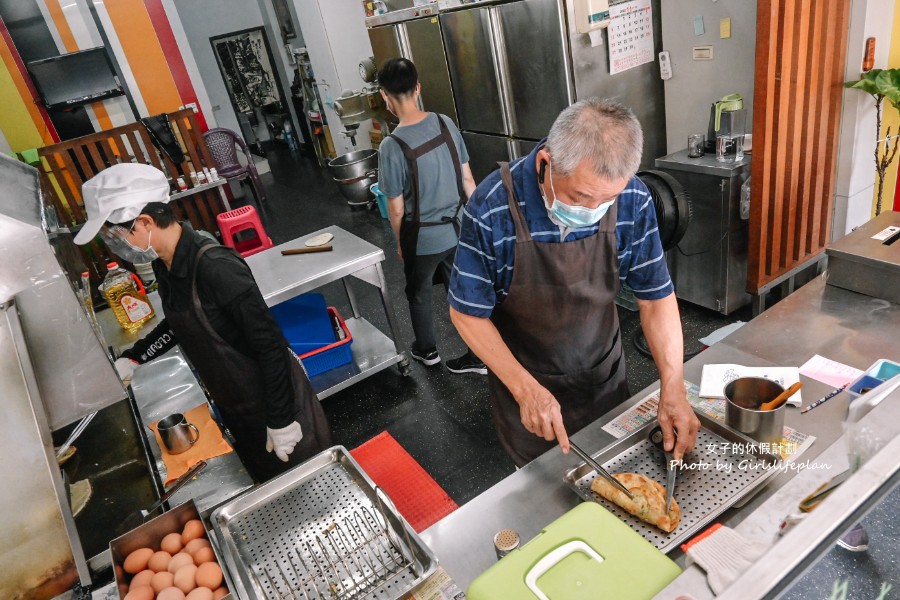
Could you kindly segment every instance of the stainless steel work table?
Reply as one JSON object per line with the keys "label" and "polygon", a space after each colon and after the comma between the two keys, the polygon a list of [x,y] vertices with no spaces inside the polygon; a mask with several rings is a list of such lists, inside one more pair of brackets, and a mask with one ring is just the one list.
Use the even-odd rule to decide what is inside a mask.
{"label": "stainless steel work table", "polygon": [[[311,378],[312,387],[320,400],[397,363],[403,376],[410,373],[409,359],[400,349],[396,341],[396,326],[394,313],[381,263],[386,258],[382,249],[336,226],[331,226],[251,256],[246,259],[267,304],[273,306],[300,294],[314,290],[326,284],[340,280],[343,284],[353,314],[345,320],[353,338],[351,348],[353,359],[351,363],[325,372]],[[360,315],[356,299],[347,279],[352,277],[376,287],[379,291],[390,330],[390,336],[386,335]],[[325,252],[283,256],[281,250],[305,247],[305,240],[328,232],[335,237],[328,243],[334,250]]]}
{"label": "stainless steel work table", "polygon": [[[154,462],[162,482],[166,480],[166,469],[155,436],[148,425],[170,414],[178,412],[183,413],[207,401],[206,395],[178,347],[166,354],[142,366],[135,371],[131,384],[132,392]],[[192,498],[200,511],[213,506],[252,486],[252,480],[235,452],[230,453],[207,460],[207,467],[175,493],[168,501],[170,506],[175,506]],[[103,310],[96,314],[107,343],[120,353],[152,330],[163,317],[161,302],[158,294],[154,292],[149,295],[157,315],[140,330],[133,333],[126,332],[118,324],[111,310]]]}
{"label": "stainless steel work table", "polygon": [[[830,286],[821,277],[811,282],[729,336],[685,363],[685,379],[699,385],[703,363],[735,363],[751,366],[799,366],[816,353],[863,370],[881,357],[900,357],[900,306]],[[444,567],[462,589],[466,589],[474,578],[496,562],[492,538],[502,528],[516,528],[524,544],[551,522],[578,504],[581,499],[562,482],[565,471],[582,462],[573,454],[566,456],[558,449],[554,449],[503,480],[422,533],[423,539],[435,552]],[[785,424],[818,439],[800,458],[801,462],[814,459],[840,437],[848,406],[847,394],[840,394],[822,406],[802,416],[797,408],[788,408]],[[786,514],[765,514],[766,508],[753,515],[762,504],[797,475],[789,470],[776,475],[765,488],[741,507],[729,510],[718,521],[734,527],[750,516],[782,519]],[[659,386],[657,382],[575,435],[574,440],[593,455],[615,440],[601,426],[639,402]],[[824,395],[832,388],[802,376],[804,405]],[[825,481],[840,470],[835,466],[833,472],[817,471]],[[671,556],[683,564],[683,557],[676,553]],[[696,567],[681,577],[695,574]],[[699,585],[705,586],[705,577],[701,577]]]}

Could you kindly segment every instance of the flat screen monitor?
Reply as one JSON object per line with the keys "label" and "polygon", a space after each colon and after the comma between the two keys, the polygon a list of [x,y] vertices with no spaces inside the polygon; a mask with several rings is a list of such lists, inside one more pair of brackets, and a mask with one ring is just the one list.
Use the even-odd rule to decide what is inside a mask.
{"label": "flat screen monitor", "polygon": [[110,97],[124,94],[103,46],[28,63],[27,67],[46,107],[82,104]]}

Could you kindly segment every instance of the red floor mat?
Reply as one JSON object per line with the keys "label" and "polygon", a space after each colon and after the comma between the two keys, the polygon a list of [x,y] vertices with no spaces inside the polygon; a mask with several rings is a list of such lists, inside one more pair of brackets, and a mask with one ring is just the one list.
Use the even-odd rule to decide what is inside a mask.
{"label": "red floor mat", "polygon": [[421,532],[459,507],[424,469],[388,432],[384,431],[351,451],[352,456],[375,483],[384,490],[395,504],[397,509],[407,520],[416,532]]}

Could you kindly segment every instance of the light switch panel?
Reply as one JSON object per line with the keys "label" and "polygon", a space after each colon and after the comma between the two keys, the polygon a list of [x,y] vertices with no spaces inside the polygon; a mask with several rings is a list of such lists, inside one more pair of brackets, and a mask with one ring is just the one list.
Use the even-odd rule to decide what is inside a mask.
{"label": "light switch panel", "polygon": [[713,46],[708,45],[706,46],[696,46],[692,48],[692,56],[693,60],[697,61],[704,60],[713,60]]}

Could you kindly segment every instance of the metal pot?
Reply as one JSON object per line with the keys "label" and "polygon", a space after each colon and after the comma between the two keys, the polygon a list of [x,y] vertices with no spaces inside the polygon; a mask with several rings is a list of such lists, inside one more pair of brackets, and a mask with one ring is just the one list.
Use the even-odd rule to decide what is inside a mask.
{"label": "metal pot", "polygon": [[726,400],[726,425],[760,442],[773,444],[782,442],[786,403],[778,408],[773,410],[758,410],[759,406],[774,399],[785,390],[782,386],[768,379],[756,377],[742,377],[729,382],[724,389]]}
{"label": "metal pot", "polygon": [[333,179],[337,184],[342,194],[350,205],[364,205],[370,202],[369,186],[377,181],[378,171],[378,151],[373,149],[359,150],[344,154],[332,160],[327,163]]}

